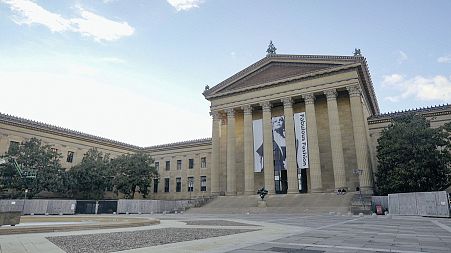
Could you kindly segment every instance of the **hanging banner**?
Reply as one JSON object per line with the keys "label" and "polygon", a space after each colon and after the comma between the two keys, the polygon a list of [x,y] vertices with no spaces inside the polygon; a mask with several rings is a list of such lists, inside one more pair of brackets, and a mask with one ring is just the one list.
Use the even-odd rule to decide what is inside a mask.
{"label": "hanging banner", "polygon": [[302,113],[295,113],[294,116],[295,129],[296,141],[297,163],[298,168],[304,169],[309,167],[308,152],[307,130],[306,121],[306,116],[305,112],[300,112]]}
{"label": "hanging banner", "polygon": [[273,117],[272,120],[273,142],[274,169],[276,171],[286,170],[286,146],[285,125],[285,121],[284,116],[279,116],[277,117]]}
{"label": "hanging banner", "polygon": [[258,119],[260,120],[253,120],[253,138],[254,144],[253,142],[254,148],[254,172],[262,172],[263,170],[263,124],[262,119]]}

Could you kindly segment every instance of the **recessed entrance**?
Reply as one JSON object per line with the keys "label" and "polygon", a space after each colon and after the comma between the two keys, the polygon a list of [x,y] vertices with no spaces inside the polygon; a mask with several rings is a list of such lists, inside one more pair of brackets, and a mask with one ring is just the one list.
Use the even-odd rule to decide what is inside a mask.
{"label": "recessed entrance", "polygon": [[279,170],[281,171],[276,170],[275,172],[274,170],[275,176],[275,190],[276,194],[286,194],[287,192],[288,187],[287,176],[287,170]]}

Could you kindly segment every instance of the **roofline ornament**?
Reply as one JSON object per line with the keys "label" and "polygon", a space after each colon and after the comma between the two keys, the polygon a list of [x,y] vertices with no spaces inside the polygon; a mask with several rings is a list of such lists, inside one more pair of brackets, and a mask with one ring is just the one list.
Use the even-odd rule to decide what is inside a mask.
{"label": "roofline ornament", "polygon": [[273,40],[271,40],[266,51],[267,53],[267,55],[275,55],[276,53],[277,48],[274,45],[272,41]]}
{"label": "roofline ornament", "polygon": [[360,56],[362,56],[361,51],[361,49],[359,49],[355,48],[353,55],[356,56],[362,57]]}

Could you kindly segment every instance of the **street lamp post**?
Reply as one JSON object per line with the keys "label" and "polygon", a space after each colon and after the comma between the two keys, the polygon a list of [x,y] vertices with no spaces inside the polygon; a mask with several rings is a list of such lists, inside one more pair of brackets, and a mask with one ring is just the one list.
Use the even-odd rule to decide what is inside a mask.
{"label": "street lamp post", "polygon": [[24,194],[24,199],[22,209],[22,215],[24,215],[24,209],[27,197],[28,189],[25,189]]}

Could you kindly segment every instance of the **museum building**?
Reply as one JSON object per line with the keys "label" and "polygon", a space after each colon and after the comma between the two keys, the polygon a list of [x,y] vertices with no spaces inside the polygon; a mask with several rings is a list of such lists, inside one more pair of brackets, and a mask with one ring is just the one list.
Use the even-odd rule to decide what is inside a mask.
{"label": "museum building", "polygon": [[[91,148],[95,148],[114,157],[125,153],[148,152],[154,159],[161,178],[154,180],[151,198],[162,199],[183,199],[214,195],[253,195],[263,186],[272,194],[293,194],[331,192],[339,190],[354,191],[359,188],[366,193],[373,193],[374,171],[377,165],[376,156],[377,139],[384,128],[389,125],[393,116],[406,112],[380,114],[377,100],[366,61],[358,50],[351,56],[297,55],[276,54],[270,47],[265,57],[213,87],[206,86],[203,95],[211,104],[212,128],[211,138],[146,147],[140,147],[30,120],[0,113],[0,153],[4,153],[12,146],[33,137],[40,139],[46,144],[50,144],[63,155],[62,166],[68,168],[81,162],[83,155]],[[422,114],[430,120],[433,128],[451,121],[451,105],[433,107],[416,109],[409,111]]]}

